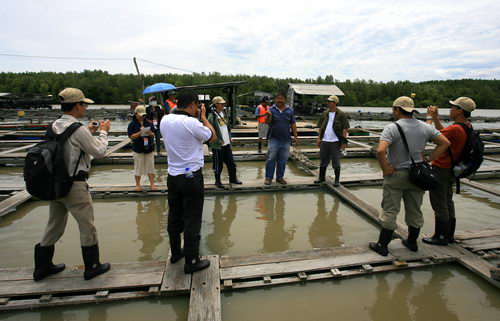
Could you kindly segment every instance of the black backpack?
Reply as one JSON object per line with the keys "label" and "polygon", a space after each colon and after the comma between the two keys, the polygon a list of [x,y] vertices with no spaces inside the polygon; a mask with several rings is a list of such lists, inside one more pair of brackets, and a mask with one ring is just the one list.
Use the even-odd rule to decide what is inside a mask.
{"label": "black backpack", "polygon": [[454,160],[450,149],[449,153],[452,160],[453,169],[456,180],[457,185],[456,194],[460,193],[460,178],[466,178],[472,175],[474,175],[481,165],[483,161],[484,148],[484,144],[481,139],[479,133],[475,132],[471,126],[470,128],[463,123],[456,123],[463,128],[467,135],[467,139],[464,148],[460,157],[458,160]]}
{"label": "black backpack", "polygon": [[[63,144],[82,124],[77,121],[68,127],[62,134],[55,134],[52,128],[52,123],[48,124],[45,139],[28,150],[25,158],[24,171],[24,178],[27,190],[32,195],[43,200],[54,200],[66,196],[71,188],[73,183],[73,178],[68,174],[67,167],[64,160],[63,148]],[[78,162],[79,162],[83,152],[82,150]],[[76,167],[74,172],[73,177],[76,173]]]}

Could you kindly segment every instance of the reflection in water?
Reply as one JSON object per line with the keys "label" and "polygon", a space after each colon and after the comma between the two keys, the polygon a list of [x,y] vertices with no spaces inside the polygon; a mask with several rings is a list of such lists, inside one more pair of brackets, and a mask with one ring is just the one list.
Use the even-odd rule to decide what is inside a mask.
{"label": "reflection in water", "polygon": [[138,238],[142,243],[140,251],[143,255],[139,257],[139,261],[147,261],[159,258],[153,258],[152,255],[158,245],[162,243],[163,239],[162,232],[162,227],[165,226],[166,208],[166,203],[167,201],[165,197],[156,198],[145,201],[137,200],[137,212],[136,221]]}
{"label": "reflection in water", "polygon": [[313,248],[335,247],[342,245],[342,227],[337,222],[337,214],[340,204],[339,199],[335,197],[333,207],[328,214],[325,204],[325,193],[317,193],[317,214],[314,220],[309,227],[309,240]]}
{"label": "reflection in water", "polygon": [[[444,292],[444,288],[449,281],[449,280],[453,275],[449,270],[445,269],[439,273],[432,273],[431,277],[428,282],[424,285],[422,287],[415,296],[413,301],[413,305],[415,309],[415,320],[420,321],[425,321],[429,320],[429,310],[432,310],[433,314],[433,319],[440,320],[455,321],[459,320],[458,316],[447,308],[448,297]],[[421,308],[424,304],[428,305],[425,309]]]}
{"label": "reflection in water", "polygon": [[370,311],[370,315],[373,320],[408,320],[406,319],[426,321],[430,319],[431,314],[433,319],[451,321],[459,320],[456,314],[452,312],[448,309],[446,296],[443,295],[443,289],[451,276],[451,272],[444,269],[443,273],[432,273],[431,277],[427,283],[421,287],[417,287],[414,283],[410,272],[404,272],[403,277],[396,285],[392,293],[389,285],[387,281],[387,275],[377,275],[376,279],[378,283],[375,291],[376,295],[376,300]]}
{"label": "reflection in water", "polygon": [[[236,216],[237,208],[237,204],[236,195],[231,194],[229,195],[215,195],[213,214],[212,213],[213,222],[211,223],[212,227],[212,233],[206,236],[206,241],[207,247],[213,253],[217,253],[221,255],[227,254],[229,249],[233,247],[234,243],[230,239],[230,231],[231,225]],[[225,210],[223,212],[223,202],[227,197],[227,205]]]}
{"label": "reflection in water", "polygon": [[267,221],[264,231],[263,248],[262,252],[272,252],[285,251],[289,249],[289,244],[293,239],[297,226],[293,224],[290,228],[285,228],[285,221],[284,217],[285,209],[284,193],[276,193],[274,194],[265,194],[265,206],[264,204],[265,211],[263,219]]}

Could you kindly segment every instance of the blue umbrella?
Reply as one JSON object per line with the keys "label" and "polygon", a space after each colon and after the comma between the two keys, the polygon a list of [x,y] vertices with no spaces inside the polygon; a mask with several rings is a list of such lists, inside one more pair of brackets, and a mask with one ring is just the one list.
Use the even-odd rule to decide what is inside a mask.
{"label": "blue umbrella", "polygon": [[168,83],[157,83],[150,86],[149,86],[143,90],[143,94],[150,94],[168,91],[170,90],[174,90],[177,88],[173,85]]}

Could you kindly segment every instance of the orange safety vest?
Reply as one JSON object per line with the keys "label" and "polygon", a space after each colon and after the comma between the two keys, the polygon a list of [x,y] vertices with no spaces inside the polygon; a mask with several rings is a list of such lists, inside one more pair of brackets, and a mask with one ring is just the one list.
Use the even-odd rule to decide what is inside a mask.
{"label": "orange safety vest", "polygon": [[[258,107],[259,113],[259,115],[263,115],[264,114],[268,111],[269,107],[270,106],[264,107],[263,105],[259,105]],[[258,118],[258,123],[265,123],[265,121],[266,117],[262,117]]]}

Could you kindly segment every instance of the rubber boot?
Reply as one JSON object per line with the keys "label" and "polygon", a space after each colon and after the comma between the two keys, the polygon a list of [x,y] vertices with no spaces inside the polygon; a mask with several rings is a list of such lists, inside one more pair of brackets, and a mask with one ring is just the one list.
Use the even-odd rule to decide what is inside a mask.
{"label": "rubber boot", "polygon": [[369,244],[369,248],[379,254],[383,256],[387,256],[388,254],[388,244],[390,243],[392,235],[394,231],[395,230],[390,230],[383,228],[382,228],[380,232],[378,242],[370,242]]}
{"label": "rubber boot", "polygon": [[99,248],[97,244],[90,246],[82,246],[82,255],[84,262],[85,267],[84,276],[84,280],[89,280],[97,276],[106,272],[110,269],[110,263],[105,263],[101,264],[99,260]]}
{"label": "rubber boot", "polygon": [[181,237],[180,233],[169,233],[169,237],[171,253],[170,261],[172,264],[176,263],[184,257],[184,253],[181,247]]}
{"label": "rubber boot", "polygon": [[435,233],[432,237],[428,237],[422,238],[423,242],[428,244],[435,245],[446,246],[448,243],[448,236],[450,229],[450,222],[448,222],[441,220],[436,217],[435,218]]}
{"label": "rubber boot", "polygon": [[200,259],[199,252],[200,237],[199,235],[192,240],[185,243],[184,250],[186,259],[185,261],[184,270],[185,274],[190,274],[204,269],[210,267],[210,260]]}
{"label": "rubber boot", "polygon": [[318,179],[313,182],[316,184],[317,184],[325,182],[326,170],[328,169],[325,167],[320,167],[319,170],[319,175]]}
{"label": "rubber boot", "polygon": [[448,243],[452,243],[451,244],[455,243],[454,235],[456,227],[456,219],[450,217],[450,223],[448,237]]}
{"label": "rubber boot", "polygon": [[224,188],[224,186],[221,181],[221,174],[215,174],[215,186],[219,188]]}
{"label": "rubber boot", "polygon": [[39,243],[35,245],[34,251],[34,255],[35,267],[33,274],[33,280],[37,281],[41,280],[50,275],[58,273],[65,269],[65,264],[60,264],[54,265],[52,261],[55,249],[54,245],[50,246],[41,246]]}
{"label": "rubber boot", "polygon": [[229,170],[229,181],[231,184],[235,184],[239,185],[243,183],[241,181],[237,179],[236,170],[236,168]]}
{"label": "rubber boot", "polygon": [[262,142],[258,142],[258,153],[262,153]]}
{"label": "rubber boot", "polygon": [[341,169],[340,168],[336,168],[334,169],[335,177],[334,186],[336,187],[340,186],[340,173]]}
{"label": "rubber boot", "polygon": [[402,241],[403,245],[412,251],[417,252],[418,250],[417,240],[420,232],[420,228],[416,228],[411,226],[408,226],[408,237],[407,239]]}

